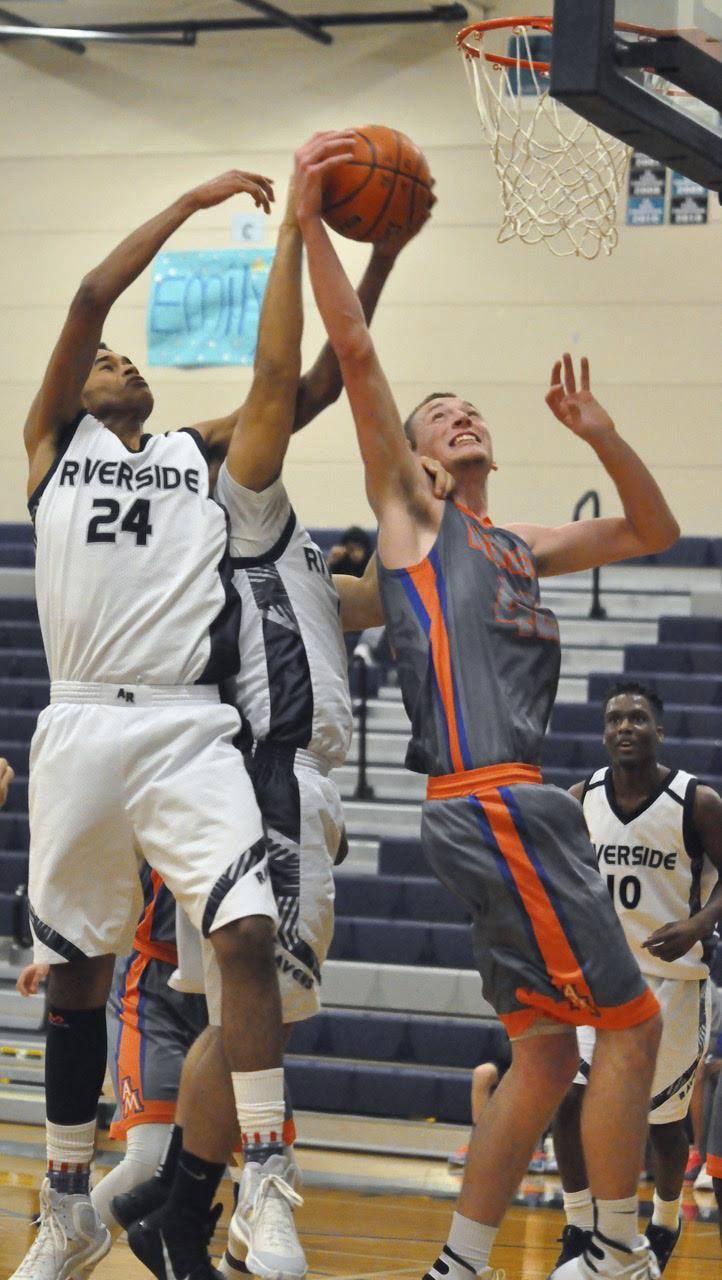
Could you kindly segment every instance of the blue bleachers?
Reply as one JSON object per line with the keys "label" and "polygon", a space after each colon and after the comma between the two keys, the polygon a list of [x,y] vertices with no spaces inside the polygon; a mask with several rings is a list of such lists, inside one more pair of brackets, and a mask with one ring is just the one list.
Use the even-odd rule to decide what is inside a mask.
{"label": "blue bleachers", "polygon": [[682,644],[630,645],[625,650],[625,670],[643,671],[662,674],[669,673],[715,675],[722,676],[722,649],[719,644],[706,645],[694,643]]}
{"label": "blue bleachers", "polygon": [[[718,677],[703,675],[675,675],[667,674],[657,675],[652,672],[626,669],[624,675],[624,679],[636,679],[655,689],[666,703],[682,706],[722,706],[722,676]],[[607,673],[593,673],[589,679],[589,698],[592,703],[599,703],[609,687],[620,676],[611,676]]]}

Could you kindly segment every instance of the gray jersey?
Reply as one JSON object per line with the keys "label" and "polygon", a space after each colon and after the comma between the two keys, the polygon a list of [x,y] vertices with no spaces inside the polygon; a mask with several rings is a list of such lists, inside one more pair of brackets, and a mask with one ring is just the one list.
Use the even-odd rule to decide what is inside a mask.
{"label": "gray jersey", "polygon": [[536,565],[528,545],[519,537],[448,500],[435,546],[423,561],[407,569],[390,571],[379,562],[378,574],[390,642],[397,661],[405,707],[413,725],[406,766],[417,771],[439,776],[504,763],[539,763],[542,742],[555,697],[560,667],[559,629],[553,613],[541,607]]}

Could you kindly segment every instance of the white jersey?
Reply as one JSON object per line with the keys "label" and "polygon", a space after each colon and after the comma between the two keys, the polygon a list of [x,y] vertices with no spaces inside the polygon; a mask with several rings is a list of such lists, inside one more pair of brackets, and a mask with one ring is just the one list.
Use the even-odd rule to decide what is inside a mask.
{"label": "white jersey", "polygon": [[237,634],[241,602],[232,586],[226,513],[209,496],[208,467],[202,438],[192,430],[143,436],[139,452],[130,451],[116,435],[87,413],[66,429],[55,463],[29,501],[36,537],[36,591],[42,632],[51,680],[160,685],[215,684],[238,671]]}
{"label": "white jersey", "polygon": [[323,554],[297,519],[280,478],[259,494],[236,483],[223,464],[216,488],[216,498],[229,511],[234,582],[242,601],[240,632],[240,672],[233,682],[235,702],[256,743],[267,740],[315,752],[333,766],[342,764],[348,752],[353,727],[345,647],[339,619],[339,599]]}
{"label": "white jersey", "polygon": [[586,784],[581,802],[601,873],[607,883],[627,939],[643,973],[660,978],[701,979],[708,977],[708,948],[699,943],[677,961],[665,962],[641,947],[651,933],[668,923],[687,918],[704,906],[717,882],[717,873],[694,834],[692,819],[697,779],[682,771],[672,770],[643,806],[627,816],[617,807],[613,789],[611,767],[598,770]]}

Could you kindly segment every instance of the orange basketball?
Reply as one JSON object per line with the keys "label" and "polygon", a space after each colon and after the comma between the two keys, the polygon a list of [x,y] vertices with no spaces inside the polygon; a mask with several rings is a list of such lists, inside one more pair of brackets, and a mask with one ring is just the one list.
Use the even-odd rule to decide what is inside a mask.
{"label": "orange basketball", "polygon": [[341,234],[357,241],[376,242],[420,227],[431,205],[432,197],[432,180],[428,163],[422,151],[404,134],[386,126],[370,125],[351,130],[356,134],[353,158],[331,170],[324,187],[323,216],[328,225]]}

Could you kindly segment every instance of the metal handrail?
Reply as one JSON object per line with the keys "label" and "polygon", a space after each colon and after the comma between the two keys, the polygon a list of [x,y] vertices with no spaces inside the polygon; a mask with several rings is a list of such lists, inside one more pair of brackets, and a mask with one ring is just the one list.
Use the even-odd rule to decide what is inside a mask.
{"label": "metal handrail", "polygon": [[[589,618],[598,620],[607,618],[607,613],[601,602],[600,567],[595,567],[592,572],[592,600],[589,614]],[[599,518],[601,510],[600,496],[597,490],[590,489],[581,496],[575,505],[571,519],[576,523],[580,518],[583,510],[587,503],[591,503],[594,518]]]}
{"label": "metal handrail", "polygon": [[358,765],[356,786],[353,797],[356,800],[368,800],[376,798],[374,789],[368,781],[367,770],[367,734],[368,712],[368,672],[372,664],[371,657],[366,646],[362,644],[355,649],[352,659],[352,670],[358,672],[358,686],[359,696],[353,706],[354,715],[358,718]]}

